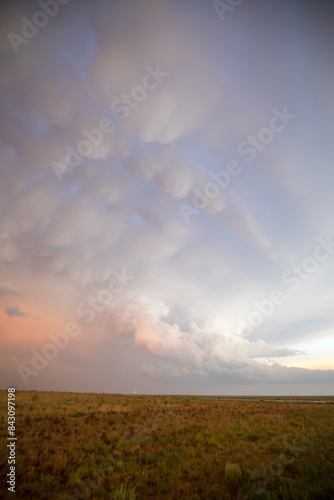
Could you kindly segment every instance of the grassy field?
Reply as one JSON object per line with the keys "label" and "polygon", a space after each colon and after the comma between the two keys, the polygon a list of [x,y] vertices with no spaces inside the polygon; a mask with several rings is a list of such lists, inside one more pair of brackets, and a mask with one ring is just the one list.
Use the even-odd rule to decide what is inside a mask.
{"label": "grassy field", "polygon": [[98,394],[37,392],[16,392],[16,494],[8,492],[6,483],[9,470],[7,440],[7,391],[0,391],[2,424],[1,429],[0,498],[75,500],[73,499],[178,499],[293,499],[326,500],[334,499],[334,400],[327,404],[262,400],[246,401],[211,398],[147,396],[133,396]]}

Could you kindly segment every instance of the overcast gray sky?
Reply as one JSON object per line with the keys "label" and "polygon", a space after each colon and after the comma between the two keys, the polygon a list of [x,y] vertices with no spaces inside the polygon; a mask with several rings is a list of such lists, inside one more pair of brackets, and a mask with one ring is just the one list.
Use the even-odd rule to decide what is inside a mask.
{"label": "overcast gray sky", "polygon": [[2,2],[0,18],[1,95],[0,306],[1,386],[25,389],[185,394],[334,394],[334,343],[333,112],[334,108],[333,7],[330,1],[265,0],[243,1],[146,0],[128,1],[43,0]]}

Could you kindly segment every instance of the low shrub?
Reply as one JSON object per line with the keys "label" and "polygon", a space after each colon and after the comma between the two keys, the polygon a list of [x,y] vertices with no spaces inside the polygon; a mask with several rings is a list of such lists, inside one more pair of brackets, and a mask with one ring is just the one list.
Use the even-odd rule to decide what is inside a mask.
{"label": "low shrub", "polygon": [[227,463],[225,467],[225,480],[227,484],[230,488],[236,488],[240,482],[240,481],[242,477],[242,472],[240,466],[237,464],[231,463]]}
{"label": "low shrub", "polygon": [[129,489],[123,485],[122,485],[115,491],[114,495],[113,500],[136,500],[137,496],[134,488]]}

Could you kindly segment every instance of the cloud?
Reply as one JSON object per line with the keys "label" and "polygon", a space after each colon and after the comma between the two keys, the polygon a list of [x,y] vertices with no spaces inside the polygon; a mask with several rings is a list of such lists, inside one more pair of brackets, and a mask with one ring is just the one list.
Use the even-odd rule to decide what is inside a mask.
{"label": "cloud", "polygon": [[276,358],[300,355],[300,351],[286,348],[280,349],[268,344],[262,340],[251,341],[227,330],[222,322],[216,321],[207,321],[201,328],[194,321],[187,330],[181,329],[173,320],[173,315],[168,306],[161,300],[148,299],[145,295],[138,295],[126,303],[125,310],[117,313],[117,325],[115,330],[118,334],[133,336],[135,346],[144,348],[149,354],[175,364],[177,374],[200,373],[205,374],[220,373],[229,368],[233,369],[237,367],[254,366],[253,358],[260,358],[267,357]]}
{"label": "cloud", "polygon": [[23,317],[27,318],[31,315],[20,310],[21,309],[17,306],[7,306],[5,309],[5,313],[6,313],[8,317]]}
{"label": "cloud", "polygon": [[0,282],[0,297],[3,297],[13,295],[23,295],[21,292],[10,283],[6,282]]}
{"label": "cloud", "polygon": [[142,364],[140,368],[142,373],[143,373],[152,377],[156,377],[161,375],[162,373],[162,369],[154,367],[153,365],[147,364]]}

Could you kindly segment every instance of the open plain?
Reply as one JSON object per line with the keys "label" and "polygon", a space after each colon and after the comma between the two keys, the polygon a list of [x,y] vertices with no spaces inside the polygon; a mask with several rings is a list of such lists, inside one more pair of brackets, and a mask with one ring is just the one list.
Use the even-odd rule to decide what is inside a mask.
{"label": "open plain", "polygon": [[[296,398],[238,398],[178,396],[144,396],[24,391],[16,393],[16,498],[23,499],[152,499],[291,499],[328,500],[334,497],[334,398]],[[2,498],[13,498],[13,494],[7,490],[8,459],[6,409],[6,391],[0,391],[3,424],[1,428],[1,482]]]}

